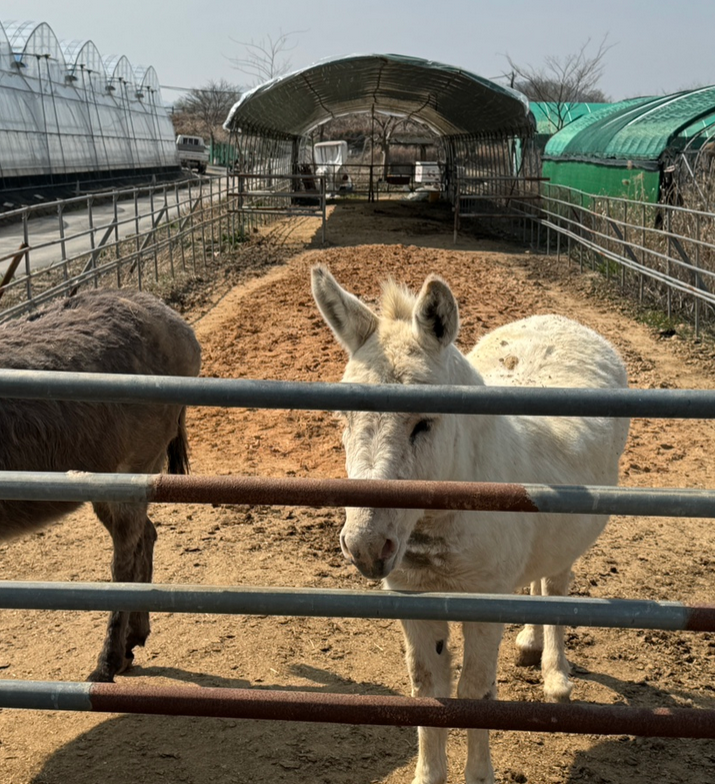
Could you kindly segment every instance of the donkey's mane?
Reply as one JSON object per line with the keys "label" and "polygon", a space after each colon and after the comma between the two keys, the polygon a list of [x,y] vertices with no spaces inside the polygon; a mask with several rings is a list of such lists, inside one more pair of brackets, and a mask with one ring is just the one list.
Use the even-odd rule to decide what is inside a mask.
{"label": "donkey's mane", "polygon": [[381,310],[381,314],[385,319],[410,321],[417,298],[407,287],[390,278],[382,284]]}

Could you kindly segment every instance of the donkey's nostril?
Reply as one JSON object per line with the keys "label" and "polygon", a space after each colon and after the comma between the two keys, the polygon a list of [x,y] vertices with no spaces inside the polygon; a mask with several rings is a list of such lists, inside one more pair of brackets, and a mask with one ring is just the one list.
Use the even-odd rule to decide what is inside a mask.
{"label": "donkey's nostril", "polygon": [[346,543],[345,537],[342,532],[339,537],[340,545],[344,558],[352,563],[353,562],[353,558]]}
{"label": "donkey's nostril", "polygon": [[396,544],[393,540],[388,538],[385,542],[380,557],[381,560],[386,561],[393,556],[397,548]]}

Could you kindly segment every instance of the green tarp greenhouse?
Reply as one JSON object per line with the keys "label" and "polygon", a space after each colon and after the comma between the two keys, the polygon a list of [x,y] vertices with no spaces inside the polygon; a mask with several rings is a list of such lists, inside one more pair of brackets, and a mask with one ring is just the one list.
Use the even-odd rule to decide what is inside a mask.
{"label": "green tarp greenhouse", "polygon": [[544,151],[542,173],[552,184],[563,185],[596,195],[624,196],[654,202],[658,201],[664,171],[675,155],[689,144],[701,145],[706,139],[715,134],[715,86],[664,96],[634,99],[605,106],[572,122],[550,139]]}

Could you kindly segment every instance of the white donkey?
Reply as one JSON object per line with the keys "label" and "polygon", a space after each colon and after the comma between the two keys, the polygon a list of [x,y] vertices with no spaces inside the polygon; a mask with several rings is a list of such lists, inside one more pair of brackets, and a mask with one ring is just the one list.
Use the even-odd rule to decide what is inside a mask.
{"label": "white donkey", "polygon": [[[325,266],[312,269],[312,293],[326,322],[350,356],[342,381],[379,384],[427,384],[613,388],[627,386],[626,368],[612,346],[592,330],[558,315],[535,316],[502,327],[483,338],[466,358],[454,345],[459,326],[458,306],[446,282],[430,275],[417,296],[391,281],[383,286],[380,316],[340,286]],[[607,522],[605,516],[532,514],[349,508],[339,540],[344,554],[367,578],[381,578],[388,589],[507,593],[530,583],[532,594],[563,595],[568,592],[572,564],[595,540]],[[619,458],[626,443],[629,421],[609,418],[450,415],[349,412],[343,437],[348,477],[366,479],[404,479],[617,485]],[[402,621],[406,642],[406,658],[415,697],[449,697],[452,690],[447,621]],[[463,667],[457,690],[459,698],[495,698],[497,658],[503,628],[500,624],[464,623]],[[526,665],[541,660],[546,698],[553,701],[568,701],[572,687],[561,627],[526,626],[517,637],[518,661]],[[415,784],[441,784],[447,780],[446,728],[420,728]],[[467,784],[494,782],[486,730],[468,731]]]}

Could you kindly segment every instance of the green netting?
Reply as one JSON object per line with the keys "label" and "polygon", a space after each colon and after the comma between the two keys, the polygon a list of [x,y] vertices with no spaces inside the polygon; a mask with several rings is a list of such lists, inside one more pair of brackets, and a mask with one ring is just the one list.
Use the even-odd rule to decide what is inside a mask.
{"label": "green netting", "polygon": [[582,117],[554,136],[546,146],[545,155],[549,157],[577,157],[584,160],[657,161],[665,150],[672,146],[678,138],[700,123],[715,111],[715,86],[647,99],[637,99],[612,105],[611,109],[602,110],[587,118]]}
{"label": "green netting", "polygon": [[536,123],[536,134],[546,134],[550,136],[584,115],[591,115],[610,104],[587,102],[531,102],[530,107]]}
{"label": "green netting", "polygon": [[[543,162],[542,176],[548,178],[550,186],[561,185],[593,195],[612,196],[654,203],[658,201],[660,178],[660,172],[656,170],[647,170],[568,160],[547,160]],[[588,208],[591,200],[585,195],[583,205]]]}
{"label": "green netting", "polygon": [[715,137],[715,112],[684,129],[678,136],[687,141],[696,137],[700,136],[703,142],[710,138]]}
{"label": "green netting", "polygon": [[601,125],[614,115],[619,115],[652,100],[651,98],[643,97],[610,104],[601,105],[598,110],[582,115],[552,137],[546,146],[545,156],[556,157],[569,154],[573,155],[577,149],[579,155],[585,155],[589,153],[584,150],[584,145],[581,141],[581,135],[592,125],[597,124]]}

